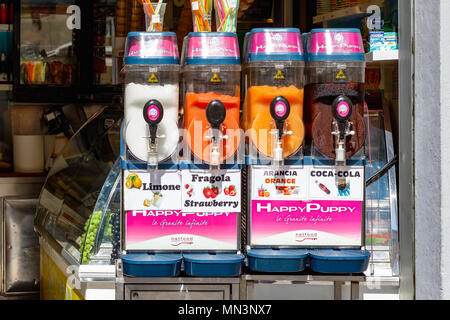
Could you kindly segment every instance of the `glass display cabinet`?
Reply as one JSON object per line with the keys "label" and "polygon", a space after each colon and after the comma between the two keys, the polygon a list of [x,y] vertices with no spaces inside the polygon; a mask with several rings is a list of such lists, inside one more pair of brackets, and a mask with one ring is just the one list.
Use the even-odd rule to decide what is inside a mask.
{"label": "glass display cabinet", "polygon": [[115,36],[115,1],[47,0],[20,0],[14,7],[14,41],[13,100],[19,102],[63,102],[84,101],[109,102],[115,98],[119,100],[121,91],[118,83],[119,59],[112,56],[112,49]]}
{"label": "glass display cabinet", "polygon": [[42,189],[37,209],[35,221],[35,228],[41,238],[45,239],[51,246],[53,250],[64,257],[67,262],[74,265],[87,264],[95,264],[112,265],[117,254],[120,237],[120,172],[119,149],[120,126],[122,119],[122,113],[119,107],[106,107],[100,112],[96,114],[74,135],[63,153],[55,162]]}

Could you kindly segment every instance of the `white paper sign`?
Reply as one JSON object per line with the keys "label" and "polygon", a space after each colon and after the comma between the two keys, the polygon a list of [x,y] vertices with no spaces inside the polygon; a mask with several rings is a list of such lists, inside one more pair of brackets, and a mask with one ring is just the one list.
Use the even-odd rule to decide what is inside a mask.
{"label": "white paper sign", "polygon": [[310,166],[308,179],[309,183],[308,190],[308,199],[321,200],[339,200],[362,201],[364,200],[364,183],[365,179],[363,167],[344,167],[340,168],[334,167],[315,167]]}
{"label": "white paper sign", "polygon": [[181,209],[181,177],[178,170],[158,170],[153,173],[145,171],[134,171],[125,170],[123,182],[124,206],[124,211],[143,210],[157,210],[163,208],[169,210],[177,210]]}
{"label": "white paper sign", "polygon": [[219,212],[223,213],[228,212],[241,212],[241,174],[240,170],[220,170],[212,172],[207,170],[182,170],[182,212],[210,212],[215,213]]}
{"label": "white paper sign", "polygon": [[331,166],[329,167],[320,166],[322,167],[306,166],[302,167],[292,166],[286,166],[275,169],[268,167],[252,167],[251,174],[251,200],[299,200],[303,201],[314,200],[337,200],[360,201],[364,201],[364,184],[365,180],[363,167],[345,167],[339,168]]}
{"label": "white paper sign", "polygon": [[266,166],[262,168],[255,167],[251,172],[252,178],[252,199],[265,200],[293,200],[306,199],[308,194],[307,189],[308,186],[307,179],[309,172],[307,168],[290,166],[291,167],[281,167],[277,169],[272,169]]}

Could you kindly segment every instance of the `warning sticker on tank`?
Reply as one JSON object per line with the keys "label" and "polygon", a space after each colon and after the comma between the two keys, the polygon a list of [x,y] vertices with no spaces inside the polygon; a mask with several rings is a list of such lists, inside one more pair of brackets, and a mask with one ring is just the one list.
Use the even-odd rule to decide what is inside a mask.
{"label": "warning sticker on tank", "polygon": [[210,82],[215,83],[220,83],[221,81],[220,77],[219,76],[216,72],[212,78],[211,78]]}
{"label": "warning sticker on tank", "polygon": [[149,83],[159,83],[159,81],[155,74],[153,72],[148,80]]}
{"label": "warning sticker on tank", "polygon": [[347,79],[347,77],[344,71],[341,69],[338,73],[336,77],[336,79],[342,79],[340,80],[344,79]]}
{"label": "warning sticker on tank", "polygon": [[279,69],[277,73],[274,78],[274,79],[279,80],[284,80],[285,78],[285,77],[282,71],[280,70]]}

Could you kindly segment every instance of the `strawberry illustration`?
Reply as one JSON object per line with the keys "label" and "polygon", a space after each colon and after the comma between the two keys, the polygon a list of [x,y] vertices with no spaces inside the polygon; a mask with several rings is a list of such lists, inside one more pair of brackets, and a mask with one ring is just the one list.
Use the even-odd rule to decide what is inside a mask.
{"label": "strawberry illustration", "polygon": [[220,191],[219,192],[219,188],[215,186],[214,185],[211,189],[212,193],[216,196],[218,196]]}
{"label": "strawberry illustration", "polygon": [[229,195],[230,192],[228,187],[227,186],[224,190],[224,194],[227,195]]}
{"label": "strawberry illustration", "polygon": [[237,195],[236,191],[234,190],[229,192],[231,193],[229,195],[233,197]]}
{"label": "strawberry illustration", "polygon": [[206,187],[203,189],[203,193],[206,199],[207,197],[207,199],[211,198],[212,194],[212,192],[210,188],[211,187]]}
{"label": "strawberry illustration", "polygon": [[234,185],[232,185],[229,187],[229,191],[231,192],[236,190]]}
{"label": "strawberry illustration", "polygon": [[189,184],[186,184],[185,187],[185,189],[189,189],[190,185],[189,187]]}

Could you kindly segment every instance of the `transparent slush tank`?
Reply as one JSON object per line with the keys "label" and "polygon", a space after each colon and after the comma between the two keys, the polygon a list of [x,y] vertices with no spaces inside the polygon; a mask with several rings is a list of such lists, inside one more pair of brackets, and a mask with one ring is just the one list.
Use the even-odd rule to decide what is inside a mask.
{"label": "transparent slush tank", "polygon": [[256,148],[258,153],[265,157],[273,158],[275,146],[272,140],[277,128],[276,124],[270,113],[270,107],[275,98],[279,97],[283,97],[287,99],[290,105],[290,113],[284,124],[284,131],[290,133],[283,136],[283,159],[287,159],[296,154],[302,146],[304,138],[303,109],[304,91],[304,61],[255,61],[247,64],[244,69],[246,88],[246,95],[243,107],[243,116],[242,125],[245,131],[251,130],[250,139],[251,146]]}
{"label": "transparent slush tank", "polygon": [[177,151],[179,139],[178,127],[179,113],[179,86],[180,68],[178,60],[178,51],[175,33],[155,33],[135,32],[128,34],[124,72],[125,77],[124,102],[124,123],[123,134],[131,159],[149,163],[151,161],[158,163],[169,159]]}
{"label": "transparent slush tank", "polygon": [[[240,61],[237,43],[237,39],[234,34],[197,33],[192,37],[202,39],[197,43],[198,47],[191,52],[204,52],[204,56],[191,58],[194,60],[198,58],[198,63],[187,63],[183,66],[184,104],[184,127],[185,131],[184,138],[188,150],[187,159],[191,153],[191,158],[207,164],[219,165],[236,156],[241,139],[240,126],[240,95],[241,67],[239,62],[223,63],[217,55],[222,53],[207,48],[207,41],[218,43],[224,39],[234,47],[230,50],[236,56],[236,61]],[[184,52],[189,57],[188,46],[191,50],[190,38],[186,37]],[[216,57],[210,57],[213,53]]]}
{"label": "transparent slush tank", "polygon": [[[366,128],[364,122],[365,68],[365,62],[333,62],[309,62],[306,69],[307,84],[305,88],[305,121],[307,124],[307,139],[313,143],[316,151],[325,156],[332,159],[336,158],[334,137],[330,133],[334,119],[331,106],[336,98],[340,96],[346,96],[352,101],[354,110],[350,118],[355,135],[348,137],[346,144],[347,158],[351,158],[359,151],[363,148],[366,136]],[[337,80],[336,77],[343,71],[346,78]]]}
{"label": "transparent slush tank", "polygon": [[306,135],[308,143],[312,146],[312,153],[315,158],[336,159],[336,163],[344,164],[347,159],[355,159],[364,157],[363,149],[366,137],[366,127],[364,121],[365,73],[364,51],[360,31],[356,29],[314,29],[308,36],[308,62],[306,67],[305,110]]}
{"label": "transparent slush tank", "polygon": [[[126,131],[125,137],[127,146],[132,156],[138,160],[145,162],[148,160],[149,140],[150,133],[148,126],[143,117],[143,109],[147,103],[152,100],[157,100],[162,104],[164,111],[164,115],[162,120],[158,127],[158,162],[166,161],[177,150],[178,140],[179,98],[179,73],[180,67],[177,65],[162,65],[158,66],[140,65],[127,65],[125,68],[125,79],[124,108]],[[158,82],[148,82],[152,78],[158,80]]]}

